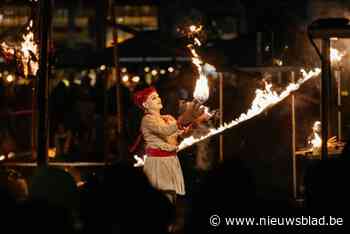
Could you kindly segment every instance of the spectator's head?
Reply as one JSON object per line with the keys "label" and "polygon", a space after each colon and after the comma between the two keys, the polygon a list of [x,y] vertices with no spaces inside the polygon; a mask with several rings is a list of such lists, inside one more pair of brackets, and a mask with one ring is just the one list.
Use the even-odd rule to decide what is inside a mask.
{"label": "spectator's head", "polygon": [[[84,197],[83,210],[84,221],[87,225],[87,230],[98,230],[105,233],[111,233],[117,229],[120,233],[135,233],[139,232],[160,233],[166,230],[171,221],[173,213],[173,207],[164,195],[152,188],[142,171],[137,168],[124,164],[118,164],[106,168],[102,174],[95,178],[99,179],[92,183],[88,181],[85,188],[86,193]],[[104,230],[100,230],[102,225]]]}
{"label": "spectator's head", "polygon": [[[203,181],[203,183],[200,188],[194,196],[193,201],[193,207],[188,224],[186,227],[189,233],[201,233],[210,230],[215,230],[208,224],[208,220],[214,213],[220,216],[227,215],[235,216],[253,215],[252,211],[257,209],[255,185],[249,170],[243,164],[240,160],[227,160],[222,164],[210,171]],[[216,230],[220,233],[219,226]]]}
{"label": "spectator's head", "polygon": [[8,191],[9,195],[18,201],[24,200],[27,198],[28,194],[28,187],[26,179],[22,176],[19,172],[12,169],[6,169],[0,171],[0,186],[4,186],[2,187],[7,191]]}
{"label": "spectator's head", "polygon": [[77,208],[78,202],[78,192],[76,184],[73,177],[67,172],[61,169],[48,167],[50,168],[42,167],[44,168],[38,168],[32,178],[29,188],[29,195],[31,199],[36,200],[42,200],[46,201],[50,204],[61,206],[66,208],[71,209]]}

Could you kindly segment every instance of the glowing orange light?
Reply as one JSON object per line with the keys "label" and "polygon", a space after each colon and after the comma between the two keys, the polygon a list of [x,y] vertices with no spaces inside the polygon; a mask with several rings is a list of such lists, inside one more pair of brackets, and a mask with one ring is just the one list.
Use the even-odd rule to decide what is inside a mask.
{"label": "glowing orange light", "polygon": [[48,157],[53,158],[56,156],[56,148],[49,148],[48,151]]}
{"label": "glowing orange light", "polygon": [[[190,51],[192,55],[192,63],[196,66],[199,76],[199,77],[196,81],[195,89],[193,95],[194,99],[195,99],[201,103],[204,103],[209,97],[209,89],[208,80],[205,72],[203,69],[204,64],[197,52],[195,48],[195,46],[201,46],[201,43],[199,39],[196,34],[200,32],[202,30],[202,26],[198,26],[192,25],[189,27],[190,35],[188,36],[192,36],[194,41],[193,44],[191,44],[187,45],[187,47]],[[211,65],[209,66],[212,66],[215,71],[215,67]]]}
{"label": "glowing orange light", "polygon": [[137,83],[140,81],[140,77],[139,76],[135,76],[133,77],[132,78],[132,82]]}
{"label": "glowing orange light", "polygon": [[22,64],[23,72],[24,76],[26,77],[30,74],[35,76],[39,68],[38,58],[39,58],[38,46],[35,41],[34,38],[34,34],[32,30],[33,24],[33,23],[32,19],[27,27],[27,32],[22,35],[22,37],[23,41],[20,43],[20,47],[18,49],[16,46],[10,47],[6,42],[2,42],[1,44],[1,48],[6,56],[14,56],[18,57],[18,58]]}
{"label": "glowing orange light", "polygon": [[343,57],[344,57],[346,53],[344,52],[340,52],[336,49],[335,48],[331,48],[330,51],[330,58],[332,63],[336,63],[340,62]]}
{"label": "glowing orange light", "polygon": [[125,83],[129,81],[129,76],[128,75],[125,75],[122,77],[122,81]]}

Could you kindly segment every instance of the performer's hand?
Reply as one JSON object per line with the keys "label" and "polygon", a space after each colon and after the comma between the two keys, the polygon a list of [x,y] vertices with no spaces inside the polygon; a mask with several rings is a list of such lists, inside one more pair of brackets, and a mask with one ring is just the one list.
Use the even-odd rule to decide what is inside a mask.
{"label": "performer's hand", "polygon": [[134,159],[137,161],[134,165],[134,167],[139,167],[144,166],[144,164],[146,160],[147,156],[145,155],[141,158],[142,157],[138,157],[137,155],[134,155]]}
{"label": "performer's hand", "polygon": [[202,108],[200,103],[196,102],[187,102],[186,105],[184,112],[182,113],[178,119],[178,121],[181,125],[186,126],[192,122],[202,114],[203,114],[204,110],[204,108]]}
{"label": "performer's hand", "polygon": [[187,137],[191,135],[193,131],[193,129],[191,125],[187,127],[185,127],[181,130],[179,134],[181,138],[182,137]]}
{"label": "performer's hand", "polygon": [[327,147],[330,148],[335,148],[337,144],[337,138],[338,137],[334,136],[330,138],[329,138],[327,142]]}
{"label": "performer's hand", "polygon": [[202,106],[200,103],[196,102],[192,102],[193,104],[193,110],[192,115],[194,120],[195,119],[201,116],[205,111],[205,108],[207,107]]}
{"label": "performer's hand", "polygon": [[168,123],[172,123],[176,122],[176,120],[173,116],[169,115],[165,115],[161,117]]}
{"label": "performer's hand", "polygon": [[192,110],[190,108],[190,103],[186,103],[182,105],[184,105],[184,110],[178,118],[178,123],[179,121],[180,125],[185,126],[189,124],[192,120]]}
{"label": "performer's hand", "polygon": [[211,117],[208,113],[204,113],[201,115],[197,118],[196,118],[194,122],[195,122],[195,124],[199,125],[204,123],[207,122],[208,122],[208,121]]}

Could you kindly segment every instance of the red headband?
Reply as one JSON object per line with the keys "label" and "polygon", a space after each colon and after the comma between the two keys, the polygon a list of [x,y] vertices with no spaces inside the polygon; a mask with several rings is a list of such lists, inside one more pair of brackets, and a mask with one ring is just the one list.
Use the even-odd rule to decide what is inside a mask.
{"label": "red headband", "polygon": [[143,104],[147,99],[150,94],[157,91],[156,90],[154,87],[150,87],[139,91],[135,92],[133,99],[135,104],[142,109],[144,109]]}

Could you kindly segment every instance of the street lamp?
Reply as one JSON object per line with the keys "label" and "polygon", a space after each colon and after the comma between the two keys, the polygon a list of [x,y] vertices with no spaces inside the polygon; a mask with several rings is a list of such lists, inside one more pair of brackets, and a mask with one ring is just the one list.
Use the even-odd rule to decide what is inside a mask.
{"label": "street lamp", "polygon": [[[335,37],[340,38],[350,38],[350,27],[349,20],[344,18],[330,18],[326,19],[318,19],[308,26],[308,33],[310,41],[316,50],[321,60],[322,66],[321,94],[321,111],[322,133],[322,138],[321,155],[323,160],[328,158],[327,142],[328,136],[328,127],[330,103],[330,97],[332,84],[331,75],[330,50],[330,40]],[[321,39],[322,43],[322,52],[320,52],[312,39]]]}

